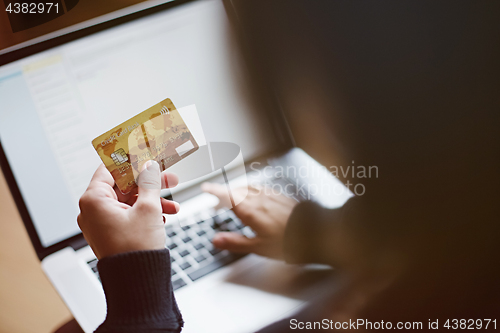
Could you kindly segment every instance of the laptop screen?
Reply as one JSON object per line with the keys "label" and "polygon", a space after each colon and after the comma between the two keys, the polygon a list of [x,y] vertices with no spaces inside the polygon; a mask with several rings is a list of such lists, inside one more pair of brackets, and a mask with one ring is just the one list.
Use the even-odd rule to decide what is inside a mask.
{"label": "laptop screen", "polygon": [[231,45],[227,19],[222,3],[215,1],[197,1],[172,8],[62,45],[0,67],[0,141],[42,245],[46,247],[80,233],[76,222],[79,198],[86,189],[93,173],[101,161],[91,144],[91,140],[133,116],[168,97],[179,107],[195,104],[207,141],[229,141],[239,145],[246,160],[273,150],[269,120],[259,117],[245,101],[242,91],[243,77],[236,52]]}

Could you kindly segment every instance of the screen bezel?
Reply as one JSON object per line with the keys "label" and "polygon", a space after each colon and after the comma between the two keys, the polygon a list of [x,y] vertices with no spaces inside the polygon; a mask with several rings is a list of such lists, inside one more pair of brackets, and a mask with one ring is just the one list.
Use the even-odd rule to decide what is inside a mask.
{"label": "screen bezel", "polygon": [[[198,0],[176,0],[153,7],[148,8],[79,30],[15,50],[0,56],[0,66],[13,62],[38,53],[93,34],[126,23],[187,3]],[[24,224],[37,255],[40,260],[53,253],[69,246],[76,250],[81,248],[87,245],[82,233],[79,233],[71,237],[44,248],[41,242],[19,188],[3,148],[0,140],[0,166]],[[285,151],[293,146],[293,141],[282,112],[268,112],[273,109],[279,110],[279,105],[267,89],[262,89],[262,82],[256,83],[252,76],[249,79],[252,90],[262,98],[267,99],[269,108],[262,111],[262,115],[268,117],[276,137],[278,143],[274,150],[266,152],[265,155],[270,155]],[[224,1],[226,9],[231,25],[238,24],[231,17],[231,11],[228,7],[228,3]],[[264,97],[261,90],[267,90]],[[244,59],[246,63],[252,59]],[[262,156],[258,156],[254,159],[262,158]]]}

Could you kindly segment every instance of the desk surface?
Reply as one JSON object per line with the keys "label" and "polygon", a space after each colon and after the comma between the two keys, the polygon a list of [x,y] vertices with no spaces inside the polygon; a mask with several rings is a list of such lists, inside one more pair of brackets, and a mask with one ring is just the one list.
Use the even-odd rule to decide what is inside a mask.
{"label": "desk surface", "polygon": [[72,318],[71,314],[43,273],[35,253],[2,173],[0,170],[0,333],[36,333],[47,333],[55,331],[58,327]]}

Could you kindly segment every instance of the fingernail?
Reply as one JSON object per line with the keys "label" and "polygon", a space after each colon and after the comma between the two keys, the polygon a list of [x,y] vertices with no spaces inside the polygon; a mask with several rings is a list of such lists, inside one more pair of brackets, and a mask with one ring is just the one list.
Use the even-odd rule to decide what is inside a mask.
{"label": "fingernail", "polygon": [[147,167],[148,171],[156,171],[158,169],[159,171],[159,165],[156,161],[152,160],[151,160],[146,163],[148,163]]}
{"label": "fingernail", "polygon": [[180,204],[176,202],[174,202],[176,211],[177,214],[180,210]]}
{"label": "fingernail", "polygon": [[141,172],[147,169],[151,164],[151,160],[146,161],[143,165],[142,164]]}

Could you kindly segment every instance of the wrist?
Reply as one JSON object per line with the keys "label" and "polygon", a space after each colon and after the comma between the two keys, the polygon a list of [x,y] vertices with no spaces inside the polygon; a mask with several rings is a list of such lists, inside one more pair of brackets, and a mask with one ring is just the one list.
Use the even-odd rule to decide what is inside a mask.
{"label": "wrist", "polygon": [[113,256],[132,252],[143,251],[152,251],[165,249],[165,245],[166,237],[163,225],[152,232],[146,232],[149,230],[144,230],[148,226],[145,226],[143,230],[137,230],[135,231],[130,228],[118,230],[111,232],[112,236],[106,235],[99,239],[90,244],[96,254],[101,259]]}
{"label": "wrist", "polygon": [[98,268],[107,302],[107,311],[106,324],[118,323],[129,326],[138,325],[149,318],[154,318],[156,322],[166,325],[168,329],[173,330],[179,329],[182,325],[182,318],[176,304],[170,281],[170,255],[167,249],[160,250],[128,252],[106,257],[99,261]]}

